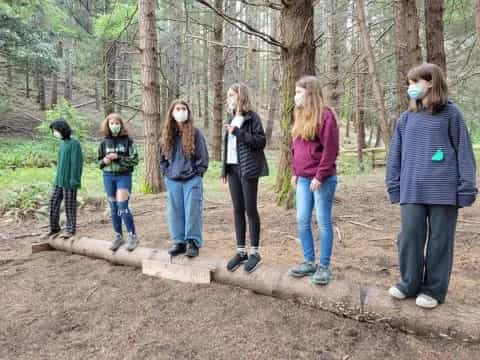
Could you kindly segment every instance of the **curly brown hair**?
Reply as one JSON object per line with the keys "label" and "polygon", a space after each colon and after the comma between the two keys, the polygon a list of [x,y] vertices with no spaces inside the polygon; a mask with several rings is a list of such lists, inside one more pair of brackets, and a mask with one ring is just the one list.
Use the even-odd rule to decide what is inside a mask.
{"label": "curly brown hair", "polygon": [[177,123],[173,117],[173,111],[176,105],[180,104],[186,106],[188,113],[188,120],[181,125],[181,131],[183,150],[186,157],[189,158],[195,154],[195,128],[193,124],[193,116],[190,108],[187,102],[183,100],[174,100],[171,104],[167,112],[164,122],[161,139],[161,149],[164,154],[171,155],[173,149],[178,128]]}
{"label": "curly brown hair", "polygon": [[100,126],[100,133],[105,137],[113,137],[113,136],[109,127],[109,120],[114,119],[118,121],[121,125],[121,129],[119,134],[116,136],[129,136],[128,131],[122,118],[119,114],[115,113],[111,113],[103,120]]}

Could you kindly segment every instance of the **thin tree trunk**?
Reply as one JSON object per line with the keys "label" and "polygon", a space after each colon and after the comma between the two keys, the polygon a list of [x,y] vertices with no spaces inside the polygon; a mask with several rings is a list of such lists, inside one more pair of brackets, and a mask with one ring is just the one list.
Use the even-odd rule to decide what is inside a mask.
{"label": "thin tree trunk", "polygon": [[372,83],[373,93],[376,101],[377,109],[377,113],[379,117],[383,136],[383,140],[388,150],[391,139],[391,132],[386,112],[384,96],[384,91],[377,68],[374,54],[370,40],[370,36],[365,13],[365,0],[356,0],[356,11],[359,28],[359,34],[363,50],[365,53],[368,66],[368,70]]}
{"label": "thin tree trunk", "polygon": [[[52,78],[51,100],[51,107],[53,107],[57,105],[58,101],[58,76],[59,72],[55,71]],[[62,59],[63,57],[63,44],[62,40],[59,40],[57,46],[57,59]]]}
{"label": "thin tree trunk", "polygon": [[95,109],[99,111],[101,107],[101,97],[100,82],[98,78],[98,74],[96,75],[95,76],[95,81],[94,85],[95,95]]}
{"label": "thin tree trunk", "polygon": [[159,64],[158,57],[156,23],[156,0],[138,0],[138,9],[140,45],[139,47],[142,59],[141,75],[142,83],[142,107],[144,123],[145,147],[144,163],[145,169],[145,183],[146,187],[149,192],[159,192],[164,190],[159,168],[160,160],[160,148],[159,144],[161,129],[160,112],[160,102],[158,64]]}
{"label": "thin tree trunk", "polygon": [[26,66],[25,77],[25,88],[26,98],[30,98],[30,70],[28,62]]}
{"label": "thin tree trunk", "polygon": [[65,77],[64,94],[64,98],[69,102],[73,101],[72,100],[73,77],[72,62],[72,46],[71,41],[68,41],[65,45]]}
{"label": "thin tree trunk", "polygon": [[[270,63],[271,65],[271,80],[269,85],[271,89],[270,98],[269,109],[266,127],[266,134],[267,144],[271,144],[275,121],[278,116],[279,94],[279,78],[278,74],[280,69],[278,61],[275,59],[271,59]],[[272,19],[272,37],[277,38],[278,34],[278,21],[277,14],[273,14]]]}
{"label": "thin tree trunk", "polygon": [[43,75],[38,70],[36,77],[36,83],[38,91],[37,96],[37,103],[39,104],[39,108],[42,112],[46,110],[46,96],[45,83],[45,79]]}
{"label": "thin tree trunk", "polygon": [[475,5],[475,21],[476,25],[477,41],[477,46],[480,47],[480,0],[476,0]]}
{"label": "thin tree trunk", "polygon": [[444,43],[444,26],[443,22],[444,4],[444,0],[425,0],[425,31],[427,55],[427,62],[436,64],[441,68],[445,76],[447,75],[446,61],[446,57]]}
{"label": "thin tree trunk", "polygon": [[107,42],[104,48],[105,52],[104,63],[104,67],[105,85],[104,89],[105,93],[104,100],[104,108],[105,116],[111,113],[115,113],[115,107],[116,95],[115,88],[116,68],[117,46],[116,42]]}
{"label": "thin tree trunk", "polygon": [[208,133],[209,127],[209,112],[210,114],[209,107],[209,54],[208,37],[208,33],[206,29],[204,29],[204,34],[203,55],[202,53],[203,61],[203,104],[204,114],[203,125],[205,133]]}
{"label": "thin tree trunk", "polygon": [[281,154],[276,182],[277,202],[288,207],[293,207],[293,193],[290,181],[292,173],[291,168],[292,159],[291,154],[291,127],[294,120],[293,116],[295,83],[302,75],[315,75],[315,52],[313,20],[313,0],[282,0],[283,5],[280,16],[280,23],[281,41],[283,45],[281,49],[281,64],[282,68],[281,91],[280,100],[282,137],[281,142]]}
{"label": "thin tree trunk", "polygon": [[[214,88],[213,111],[212,151],[212,160],[221,161],[222,137],[223,111],[224,100],[223,102],[223,88],[224,70],[225,65],[224,60],[223,46],[217,44],[217,43],[221,44],[223,41],[223,19],[219,16],[215,16],[213,41],[216,43],[212,46],[213,51],[212,66],[212,80]],[[215,8],[221,11],[223,10],[223,0],[215,0]]]}

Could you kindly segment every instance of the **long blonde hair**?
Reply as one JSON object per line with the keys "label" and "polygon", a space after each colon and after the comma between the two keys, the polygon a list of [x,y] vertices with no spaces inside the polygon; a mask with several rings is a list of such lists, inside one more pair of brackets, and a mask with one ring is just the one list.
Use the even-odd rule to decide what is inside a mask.
{"label": "long blonde hair", "polygon": [[172,101],[165,118],[162,132],[161,147],[162,152],[167,155],[171,155],[174,146],[177,129],[177,124],[172,114],[174,109],[177,104],[182,104],[187,108],[188,114],[188,120],[182,125],[182,141],[183,151],[186,157],[189,158],[195,154],[195,128],[193,124],[193,118],[191,110],[187,102],[179,99]]}
{"label": "long blonde hair", "polygon": [[249,89],[247,85],[243,83],[235,83],[230,86],[229,90],[233,91],[238,95],[237,102],[237,106],[236,111],[241,114],[244,114],[250,111],[255,111],[252,102],[252,96]]}
{"label": "long blonde hair", "polygon": [[294,124],[291,131],[292,137],[293,139],[300,138],[306,140],[313,140],[317,131],[317,127],[321,126],[322,114],[326,106],[322,90],[322,85],[319,79],[313,76],[304,76],[297,81],[296,86],[306,89],[303,107],[296,107],[294,111]]}

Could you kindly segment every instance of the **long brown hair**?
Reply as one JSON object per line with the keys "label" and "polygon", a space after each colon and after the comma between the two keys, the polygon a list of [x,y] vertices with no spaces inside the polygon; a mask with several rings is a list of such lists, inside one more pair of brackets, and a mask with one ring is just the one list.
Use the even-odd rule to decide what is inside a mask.
{"label": "long brown hair", "polygon": [[296,81],[296,87],[300,87],[306,89],[305,94],[304,105],[301,107],[296,107],[294,111],[294,124],[291,132],[293,139],[300,138],[307,140],[311,140],[315,138],[317,127],[321,126],[323,109],[328,105],[325,102],[322,89],[322,85],[319,79],[314,76],[305,76]]}
{"label": "long brown hair", "polygon": [[238,97],[237,100],[237,105],[236,112],[241,113],[239,114],[244,114],[250,111],[254,111],[254,107],[252,103],[252,96],[250,91],[247,85],[243,83],[235,83],[230,86],[229,90],[236,92]]}
{"label": "long brown hair", "polygon": [[[427,108],[437,113],[448,101],[448,86],[444,75],[440,67],[431,63],[426,63],[415,67],[410,70],[407,75],[407,79],[416,82],[422,79],[431,82],[432,86],[429,91],[425,96]],[[422,110],[424,107],[422,100],[411,99],[409,107],[409,110],[417,112]]]}
{"label": "long brown hair", "polygon": [[128,131],[125,125],[125,123],[120,115],[116,113],[111,113],[103,120],[100,126],[100,133],[105,137],[113,137],[113,135],[109,127],[109,120],[114,119],[118,121],[121,125],[121,129],[118,135],[116,136],[129,136]]}
{"label": "long brown hair", "polygon": [[181,134],[182,138],[183,152],[187,158],[191,157],[195,152],[195,128],[193,124],[193,116],[187,101],[177,99],[172,102],[167,112],[164,122],[161,140],[161,149],[164,154],[171,155],[173,149],[178,128],[177,123],[172,114],[174,109],[177,104],[182,104],[187,108],[188,114],[188,120],[182,124],[182,132]]}

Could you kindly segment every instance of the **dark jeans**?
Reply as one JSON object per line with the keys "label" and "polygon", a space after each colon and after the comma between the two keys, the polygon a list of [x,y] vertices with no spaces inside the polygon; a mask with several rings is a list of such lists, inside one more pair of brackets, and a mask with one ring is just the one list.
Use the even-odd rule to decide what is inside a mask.
{"label": "dark jeans", "polygon": [[237,243],[237,247],[245,247],[246,225],[245,213],[247,213],[250,239],[250,245],[253,247],[259,247],[260,227],[260,219],[257,208],[258,178],[250,179],[246,179],[240,176],[240,167],[237,165],[227,165],[227,178],[234,209],[234,220]]}
{"label": "dark jeans", "polygon": [[457,206],[439,205],[403,204],[401,208],[401,230],[398,240],[399,263],[401,279],[397,287],[408,296],[414,296],[423,293],[437,299],[440,303],[444,302],[447,293],[453,262],[455,232],[458,212]]}

